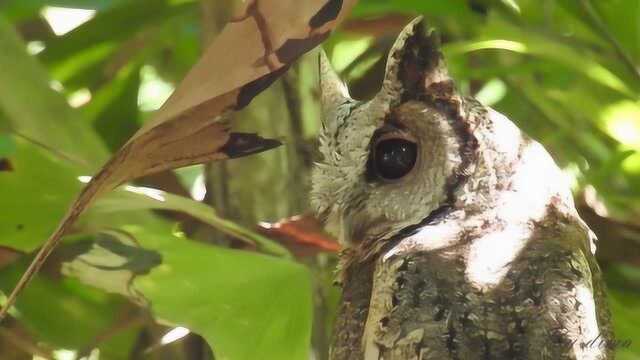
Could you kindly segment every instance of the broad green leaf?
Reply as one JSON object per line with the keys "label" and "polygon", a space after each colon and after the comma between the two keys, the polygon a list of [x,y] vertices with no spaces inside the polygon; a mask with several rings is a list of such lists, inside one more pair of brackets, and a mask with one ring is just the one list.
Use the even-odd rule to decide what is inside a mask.
{"label": "broad green leaf", "polygon": [[0,245],[19,250],[29,252],[37,248],[55,227],[59,218],[63,216],[76,193],[80,190],[82,184],[77,180],[78,176],[83,175],[77,166],[70,165],[68,160],[56,156],[50,151],[37,146],[21,138],[14,138],[16,146],[15,152],[8,157],[14,170],[0,172],[0,197],[2,205],[0,220]]}
{"label": "broad green leaf", "polygon": [[279,256],[290,257],[290,253],[283,247],[277,243],[251,230],[245,228],[231,221],[219,217],[213,208],[203,203],[187,198],[151,188],[132,186],[123,186],[97,200],[86,215],[90,217],[100,217],[110,213],[125,211],[158,209],[176,211],[190,215],[212,226],[221,232],[258,247],[259,250]]}
{"label": "broad green leaf", "polygon": [[[241,360],[246,359],[278,359],[307,360],[310,337],[311,307],[309,275],[305,268],[292,262],[249,253],[219,248],[210,248],[194,243],[185,246],[176,239],[162,234],[153,234],[158,249],[162,249],[164,263],[147,277],[138,278],[136,284],[151,302],[154,313],[161,318],[189,327],[207,339],[219,359]],[[202,273],[212,274],[203,278]]]}
{"label": "broad green leaf", "polygon": [[303,266],[290,261],[249,252],[226,249],[188,241],[165,225],[148,222],[144,224],[121,226],[119,231],[106,232],[88,252],[63,265],[63,272],[106,290],[125,294],[148,305],[156,317],[170,324],[186,327],[203,336],[211,346],[217,359],[241,360],[246,359],[307,359],[310,339],[311,306],[309,273]]}

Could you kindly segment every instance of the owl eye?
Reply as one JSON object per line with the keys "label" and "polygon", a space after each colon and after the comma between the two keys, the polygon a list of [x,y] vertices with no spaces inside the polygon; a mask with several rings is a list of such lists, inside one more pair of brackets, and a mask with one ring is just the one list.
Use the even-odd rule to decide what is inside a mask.
{"label": "owl eye", "polygon": [[408,140],[399,138],[392,138],[378,141],[375,145],[373,156],[373,160],[374,170],[377,176],[385,180],[396,180],[408,174],[413,168],[416,162],[417,154],[417,143]]}

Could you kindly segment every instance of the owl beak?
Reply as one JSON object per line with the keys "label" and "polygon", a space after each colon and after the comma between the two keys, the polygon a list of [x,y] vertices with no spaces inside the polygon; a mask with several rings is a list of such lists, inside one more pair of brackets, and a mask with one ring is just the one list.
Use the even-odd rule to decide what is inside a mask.
{"label": "owl beak", "polygon": [[330,119],[333,111],[346,102],[351,100],[347,87],[341,80],[331,65],[329,60],[324,50],[321,50],[319,57],[319,69],[321,93],[321,100],[323,112],[326,119]]}

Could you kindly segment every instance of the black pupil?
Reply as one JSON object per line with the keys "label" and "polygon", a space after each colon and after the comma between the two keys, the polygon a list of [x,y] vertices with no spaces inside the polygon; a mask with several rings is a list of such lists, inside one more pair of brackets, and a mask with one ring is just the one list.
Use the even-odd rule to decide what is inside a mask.
{"label": "black pupil", "polygon": [[390,139],[381,141],[376,144],[374,161],[376,170],[379,176],[385,179],[394,180],[402,177],[408,173],[415,165],[417,154],[417,145],[413,142],[402,139]]}

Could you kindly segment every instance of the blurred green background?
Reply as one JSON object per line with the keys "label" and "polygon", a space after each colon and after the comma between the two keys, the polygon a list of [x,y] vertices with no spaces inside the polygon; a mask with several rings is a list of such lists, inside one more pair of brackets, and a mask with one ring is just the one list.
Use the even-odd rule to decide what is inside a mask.
{"label": "blurred green background", "polygon": [[[33,359],[310,359],[326,359],[339,291],[332,283],[336,256],[309,248],[303,251],[257,225],[308,212],[309,178],[319,120],[316,57],[313,52],[299,60],[285,76],[233,117],[235,130],[281,139],[286,146],[249,158],[186,168],[146,177],[103,198],[83,217],[22,297],[0,329],[0,357],[4,360]],[[448,64],[462,91],[505,114],[550,151],[573,187],[579,211],[599,237],[599,258],[606,275],[617,338],[626,344],[618,349],[618,359],[640,359],[640,0],[360,0],[347,22],[323,45],[356,99],[370,97],[380,87],[385,55],[400,29],[418,13],[440,32]],[[0,5],[0,289],[6,295],[38,247],[53,230],[84,181],[156,111],[230,17],[238,0],[1,0]]]}

